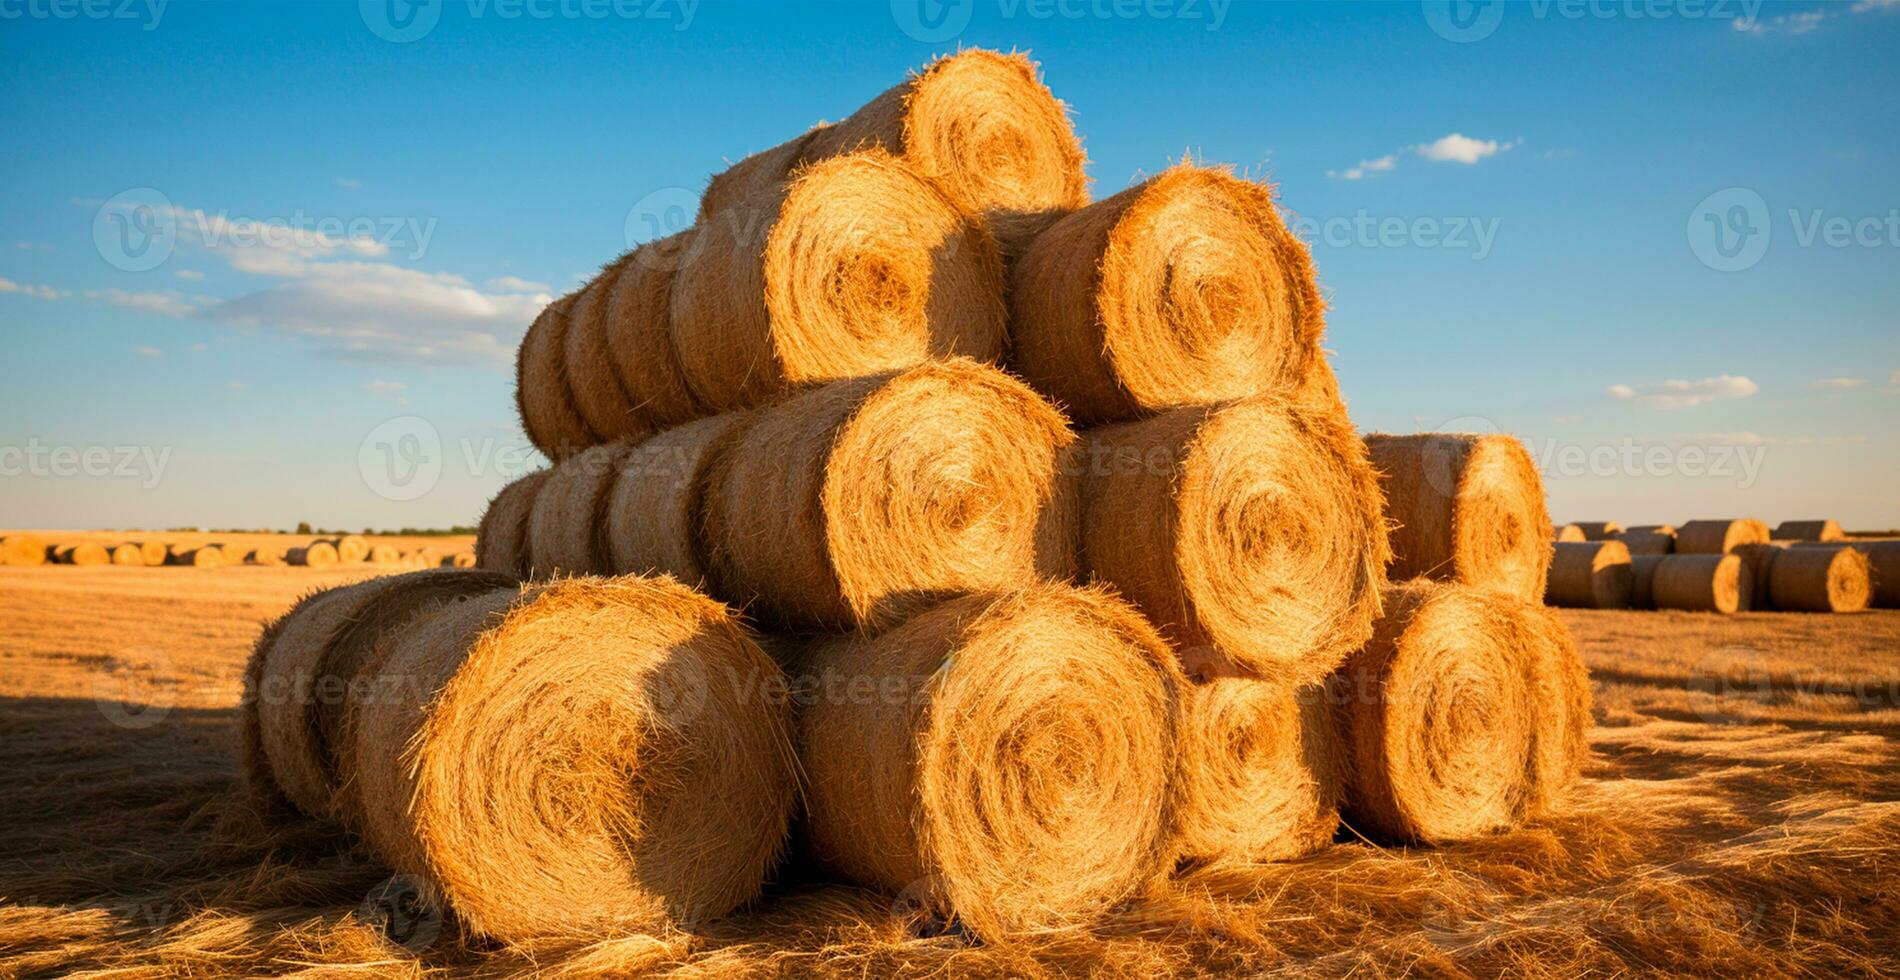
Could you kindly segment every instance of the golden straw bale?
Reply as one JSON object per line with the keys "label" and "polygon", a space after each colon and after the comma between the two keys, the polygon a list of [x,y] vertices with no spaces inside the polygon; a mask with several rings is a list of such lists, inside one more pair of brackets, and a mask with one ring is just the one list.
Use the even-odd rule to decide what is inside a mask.
{"label": "golden straw bale", "polygon": [[1180,672],[1165,644],[1134,610],[1102,590],[1045,584],[1006,594],[979,594],[952,599],[877,637],[856,634],[817,643],[803,654],[798,734],[807,780],[806,848],[818,865],[853,882],[901,894],[925,913],[959,921],[984,940],[1088,924],[1159,878],[1169,856],[1169,801]]}
{"label": "golden straw bale", "polygon": [[1226,170],[1184,164],[1058,220],[1034,240],[1012,271],[1012,366],[1085,425],[1116,422],[1167,408],[1272,393],[1306,396],[1321,359],[1324,305],[1307,248],[1283,224],[1267,186],[1235,177]]}
{"label": "golden straw bale", "polygon": [[1697,554],[1655,555],[1653,569],[1646,569],[1648,598],[1653,608],[1724,613],[1733,613],[1752,605],[1752,585],[1748,580],[1748,571],[1739,555]]}
{"label": "golden straw bale", "polygon": [[1177,858],[1215,864],[1241,864],[1292,859],[1330,844],[1338,824],[1338,765],[1323,688],[1317,685],[1293,686],[1238,676],[1216,676],[1190,685],[1182,691],[1174,801],[1174,845]]}
{"label": "golden straw bale", "polygon": [[280,544],[266,544],[251,549],[245,554],[244,563],[253,565],[274,566],[285,564],[287,556],[287,548]]}
{"label": "golden straw bale", "polygon": [[1522,603],[1513,612],[1519,622],[1513,628],[1518,643],[1529,653],[1532,724],[1534,731],[1528,815],[1541,816],[1558,810],[1580,775],[1584,761],[1588,758],[1593,699],[1589,676],[1576,643],[1563,616],[1548,608]]}
{"label": "golden straw bale", "polygon": [[1872,582],[1871,605],[1881,608],[1900,608],[1900,540],[1856,541],[1853,546],[1868,557]]}
{"label": "golden straw bale", "polygon": [[205,545],[193,548],[173,548],[168,560],[170,564],[205,568],[223,566],[227,561],[227,557],[221,548],[216,545]]}
{"label": "golden straw bale", "polygon": [[360,563],[367,560],[370,550],[370,543],[361,535],[347,534],[327,539],[336,552],[339,563],[350,564]]}
{"label": "golden straw bale", "polygon": [[1768,599],[1775,610],[1802,612],[1856,612],[1866,610],[1873,596],[1873,569],[1868,555],[1851,546],[1814,544],[1787,548],[1774,558],[1769,568]]}
{"label": "golden straw bale", "polygon": [[371,546],[366,557],[367,561],[373,564],[388,565],[400,563],[404,557],[402,551],[395,546],[383,543],[378,543]]}
{"label": "golden straw bale", "polygon": [[1074,483],[1059,472],[1072,436],[1060,414],[1026,386],[996,369],[965,359],[928,363],[902,372],[824,385],[757,412],[712,468],[705,498],[707,559],[720,596],[796,628],[890,624],[953,592],[1018,587],[1041,577],[1065,578],[1075,562]]}
{"label": "golden straw bale", "polygon": [[1281,398],[1260,398],[1204,407],[1180,408],[1145,420],[1093,430],[1067,466],[1081,475],[1081,569],[1114,586],[1170,638],[1184,647],[1214,646],[1247,673],[1292,685],[1318,681],[1370,636],[1389,554],[1376,474],[1343,411],[1293,406]]}
{"label": "golden straw bale", "polygon": [[1624,544],[1632,556],[1671,554],[1675,547],[1676,529],[1671,524],[1630,528],[1614,535],[1614,539]]}
{"label": "golden straw bale", "polygon": [[691,232],[687,231],[639,246],[612,267],[605,322],[607,345],[634,414],[655,430],[680,424],[705,414],[687,388],[678,351],[673,347],[670,325],[672,285]]}
{"label": "golden straw bale", "polygon": [[[612,291],[620,278],[621,268],[633,259],[633,252],[605,268],[601,274],[581,288],[569,312],[569,323],[561,358],[574,406],[598,441],[612,441],[650,434],[652,426],[634,407],[634,401],[620,377],[611,341],[608,321]],[[664,323],[644,325],[649,329],[664,329]]]}
{"label": "golden straw bale", "polygon": [[56,563],[83,566],[99,566],[111,564],[114,560],[111,551],[103,545],[93,542],[57,545],[53,550],[53,556]]}
{"label": "golden straw bale", "polygon": [[608,497],[630,447],[624,443],[608,443],[589,448],[555,465],[534,497],[528,523],[528,552],[531,560],[528,577],[543,578],[559,575],[583,575],[607,572],[610,561],[603,518]]}
{"label": "golden straw bale", "polygon": [[128,543],[115,546],[109,549],[111,563],[115,565],[143,567],[145,563],[143,553],[137,544]]}
{"label": "golden straw bale", "polygon": [[456,551],[442,556],[440,563],[441,567],[466,568],[472,568],[477,567],[477,559],[475,553],[471,551]]}
{"label": "golden straw bale", "polygon": [[169,556],[170,548],[165,542],[148,540],[140,542],[134,542],[133,546],[138,549],[140,557],[140,564],[149,567],[165,565]]}
{"label": "golden straw bale", "polygon": [[532,472],[508,484],[489,503],[478,526],[475,550],[477,567],[501,571],[523,579],[530,574],[532,562],[530,546],[530,520],[535,501],[550,471],[545,469]]}
{"label": "golden straw bale", "polygon": [[294,566],[325,567],[337,564],[339,559],[334,545],[325,540],[316,540],[305,546],[291,548],[286,554],[286,563]]}
{"label": "golden straw bale", "polygon": [[1846,536],[1841,527],[1835,520],[1790,520],[1781,522],[1772,533],[1773,539],[1816,542],[1836,542],[1846,540]]}
{"label": "golden straw bale", "polygon": [[1422,577],[1496,590],[1536,604],[1543,599],[1553,546],[1539,533],[1550,526],[1541,478],[1528,451],[1516,437],[1497,434],[1427,433],[1411,435],[1369,435],[1366,439],[1374,467],[1379,472],[1394,559],[1387,572],[1393,581]]}
{"label": "golden straw bale", "polygon": [[969,49],[937,60],[834,125],[816,127],[786,143],[750,156],[712,178],[700,204],[701,219],[764,196],[804,164],[874,145],[900,157],[941,186],[963,209],[999,215],[1080,207],[1087,199],[1083,153],[1063,106],[1044,85],[1033,62],[1021,54]]}
{"label": "golden straw bale", "polygon": [[703,503],[714,464],[741,432],[748,416],[743,413],[723,413],[668,430],[633,447],[623,463],[606,503],[605,529],[610,555],[610,570],[618,574],[664,572],[692,585],[708,579],[702,545]]}
{"label": "golden straw bale", "polygon": [[0,538],[0,566],[30,567],[44,564],[47,560],[50,546],[46,541],[36,536],[23,534],[13,534]]}
{"label": "golden straw bale", "polygon": [[684,250],[673,286],[670,329],[685,380],[697,403],[713,411],[753,407],[796,385],[858,377],[905,367],[932,357],[964,355],[987,361],[1000,358],[1007,328],[1001,261],[994,241],[980,219],[961,209],[928,180],[888,153],[874,150],[826,160],[807,168],[766,198],[698,224]]}
{"label": "golden straw bale", "polygon": [[1573,523],[1553,528],[1552,535],[1553,542],[1561,543],[1566,542],[1582,542],[1588,540],[1581,526]]}
{"label": "golden straw bale", "polygon": [[379,673],[403,681],[353,711],[351,797],[369,849],[398,871],[423,878],[468,932],[506,942],[548,937],[586,938],[696,926],[755,898],[783,851],[796,788],[785,679],[724,607],[666,578],[571,579],[517,593],[510,588],[446,607],[400,631],[391,639]]}
{"label": "golden straw bale", "polygon": [[601,441],[589,427],[577,408],[566,369],[567,336],[571,322],[570,311],[579,294],[568,294],[547,306],[526,332],[517,355],[516,388],[517,407],[524,430],[531,442],[551,459],[557,461]]}
{"label": "golden straw bale", "polygon": [[1625,545],[1616,539],[1580,542],[1560,542],[1556,544],[1548,579],[1546,602],[1552,605],[1580,608],[1611,609],[1628,608],[1631,603],[1632,579],[1631,556]]}
{"label": "golden straw bale", "polygon": [[1534,697],[1535,645],[1540,633],[1530,624],[1535,607],[1497,592],[1418,580],[1388,589],[1374,640],[1353,655],[1328,684],[1342,756],[1342,818],[1355,830],[1389,842],[1439,843],[1469,838],[1515,826],[1538,808],[1542,796],[1535,782],[1543,723]]}
{"label": "golden straw bale", "polygon": [[1689,521],[1678,528],[1674,552],[1681,554],[1726,554],[1740,545],[1770,541],[1769,530],[1763,522],[1753,519],[1724,520],[1707,519]]}
{"label": "golden straw bale", "polygon": [[1742,574],[1749,586],[1744,610],[1767,611],[1773,608],[1769,592],[1771,577],[1770,572],[1774,558],[1788,547],[1788,543],[1772,541],[1737,545],[1732,553],[1738,556],[1742,563]]}
{"label": "golden straw bale", "polygon": [[1614,521],[1603,521],[1599,522],[1577,522],[1576,526],[1582,530],[1586,541],[1597,541],[1615,538],[1623,532],[1622,526]]}

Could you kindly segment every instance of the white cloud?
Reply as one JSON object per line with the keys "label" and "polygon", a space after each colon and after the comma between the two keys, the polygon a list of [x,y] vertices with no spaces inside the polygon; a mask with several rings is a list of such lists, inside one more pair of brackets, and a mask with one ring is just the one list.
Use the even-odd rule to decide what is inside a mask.
{"label": "white cloud", "polygon": [[189,296],[175,290],[127,291],[115,288],[103,290],[85,292],[86,297],[120,307],[163,316],[178,318],[193,316],[214,305],[216,301],[207,297]]}
{"label": "white cloud", "polygon": [[541,293],[548,292],[551,288],[548,284],[509,275],[492,278],[486,281],[485,285],[490,289],[506,292]]}
{"label": "white cloud", "polygon": [[147,358],[157,358],[162,357],[162,351],[155,347],[147,345],[148,346],[139,346],[134,348],[134,353]]}
{"label": "white cloud", "polygon": [[1518,145],[1522,140],[1506,142],[1476,139],[1454,132],[1431,143],[1419,145],[1416,149],[1420,156],[1435,162],[1455,162],[1469,165]]}
{"label": "white cloud", "polygon": [[1867,379],[1852,377],[1833,377],[1820,379],[1810,382],[1809,387],[1814,389],[1829,390],[1842,390],[1860,387],[1868,383]]}
{"label": "white cloud", "polygon": [[1722,375],[1693,381],[1675,379],[1654,383],[1632,385],[1620,384],[1610,386],[1606,391],[1613,399],[1633,401],[1642,406],[1664,410],[1674,410],[1692,407],[1719,400],[1747,398],[1759,392],[1759,386],[1746,376]]}
{"label": "white cloud", "polygon": [[406,390],[406,384],[398,381],[376,379],[360,385],[361,390],[374,394],[392,394]]}
{"label": "white cloud", "polygon": [[180,269],[175,272],[176,277],[182,280],[193,281],[200,281],[204,279],[204,273],[201,271],[185,269]]}
{"label": "white cloud", "polygon": [[1389,171],[1396,167],[1398,160],[1398,154],[1392,154],[1369,160],[1363,160],[1354,166],[1342,171],[1327,171],[1327,177],[1348,180],[1359,180],[1373,173]]}
{"label": "white cloud", "polygon": [[350,178],[336,178],[337,185],[346,189],[357,189],[361,188],[362,184],[361,180]]}
{"label": "white cloud", "polygon": [[1762,20],[1750,17],[1740,17],[1730,22],[1737,32],[1753,36],[1781,35],[1798,36],[1814,32],[1827,20],[1846,15],[1900,11],[1900,0],[1856,0],[1843,14],[1839,5],[1825,6]]}
{"label": "white cloud", "polygon": [[0,293],[14,293],[32,298],[44,300],[56,300],[62,298],[70,294],[54,289],[50,286],[18,283],[7,278],[0,278]]}

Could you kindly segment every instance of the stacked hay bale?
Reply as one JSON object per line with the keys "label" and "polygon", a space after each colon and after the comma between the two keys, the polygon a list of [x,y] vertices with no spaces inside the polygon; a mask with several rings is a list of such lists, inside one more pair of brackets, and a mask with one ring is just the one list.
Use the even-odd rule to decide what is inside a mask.
{"label": "stacked hay bale", "polygon": [[1677,529],[1674,525],[1646,525],[1630,527],[1615,535],[1614,539],[1624,544],[1632,556],[1657,555],[1674,553]]}
{"label": "stacked hay bale", "polygon": [[1789,520],[1781,522],[1775,529],[1772,535],[1773,539],[1809,542],[1834,542],[1846,540],[1846,536],[1839,524],[1830,518],[1825,520]]}
{"label": "stacked hay bale", "polygon": [[1632,579],[1631,553],[1622,542],[1614,539],[1582,542],[1559,542],[1555,547],[1545,599],[1549,605],[1612,610],[1631,606]]}

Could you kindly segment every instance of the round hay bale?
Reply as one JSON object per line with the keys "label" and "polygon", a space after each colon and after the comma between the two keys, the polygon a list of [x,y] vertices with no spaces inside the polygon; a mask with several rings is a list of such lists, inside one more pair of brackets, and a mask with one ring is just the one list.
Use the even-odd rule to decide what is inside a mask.
{"label": "round hay bale", "polygon": [[1515,826],[1536,807],[1539,797],[1531,776],[1537,771],[1538,709],[1533,701],[1530,605],[1491,591],[1416,581],[1386,590],[1383,615],[1372,641],[1353,655],[1328,684],[1333,720],[1342,753],[1342,818],[1356,831],[1393,843],[1439,843],[1464,839]]}
{"label": "round hay bale", "polygon": [[1530,669],[1533,745],[1527,815],[1538,816],[1555,812],[1581,774],[1583,763],[1588,758],[1593,698],[1588,671],[1564,617],[1545,607],[1520,603],[1512,611],[1518,622],[1511,628],[1519,644],[1526,650]]}
{"label": "round hay bale", "polygon": [[440,563],[442,567],[465,568],[472,568],[477,567],[477,559],[475,553],[471,551],[456,551],[443,556]]}
{"label": "round hay bale", "polygon": [[997,247],[982,220],[961,209],[928,180],[888,153],[873,150],[814,163],[766,199],[698,225],[683,254],[673,287],[670,328],[685,380],[697,403],[715,411],[753,407],[796,385],[867,376],[954,354],[990,361],[1000,357],[1007,329],[1003,274]]}
{"label": "round hay bale", "polygon": [[535,501],[550,472],[544,469],[532,472],[506,485],[489,503],[478,526],[475,547],[476,566],[507,573],[518,578],[527,578],[531,572],[530,521]]}
{"label": "round hay bale", "polygon": [[1654,608],[1725,613],[1737,613],[1753,595],[1741,557],[1735,555],[1693,554],[1658,556],[1653,570],[1649,574],[1649,596]]}
{"label": "round hay bale", "polygon": [[1557,543],[1570,542],[1582,542],[1587,540],[1583,530],[1579,525],[1572,523],[1553,528],[1552,535],[1552,540]]}
{"label": "round hay bale", "polygon": [[712,179],[701,201],[701,219],[767,195],[801,165],[875,145],[904,158],[966,210],[1003,214],[1075,208],[1087,202],[1084,156],[1063,106],[1041,81],[1035,64],[1022,54],[970,49],[942,58],[879,96],[839,123],[814,128],[786,143],[748,157]]}
{"label": "round hay bale", "polygon": [[[612,348],[608,322],[612,292],[620,276],[619,268],[632,259],[634,253],[628,253],[583,287],[569,311],[570,321],[561,357],[575,408],[599,442],[646,436],[653,431],[647,420],[634,410],[634,400],[621,380]],[[644,325],[664,331],[664,323]]]}
{"label": "round hay bale", "polygon": [[1548,604],[1577,608],[1610,609],[1628,608],[1631,603],[1632,581],[1631,555],[1622,542],[1614,540],[1557,543],[1550,568],[1545,599]]}
{"label": "round hay bale", "polygon": [[149,567],[163,566],[169,557],[170,548],[166,543],[150,540],[136,543],[141,555],[142,563]]}
{"label": "round hay bale", "polygon": [[1870,604],[1880,608],[1900,608],[1900,540],[1858,541],[1853,546],[1868,557],[1873,590]]}
{"label": "round hay bale", "polygon": [[99,566],[111,564],[113,560],[110,550],[103,545],[93,542],[56,545],[53,550],[55,563],[79,566]]}
{"label": "round hay bale", "polygon": [[1771,578],[1770,571],[1774,558],[1789,546],[1786,542],[1767,542],[1737,545],[1733,552],[1742,562],[1742,576],[1748,584],[1743,610],[1767,611],[1773,608],[1769,592]]}
{"label": "round hay bale", "polygon": [[566,369],[567,334],[571,324],[570,311],[578,297],[577,292],[556,300],[543,310],[525,334],[517,356],[516,402],[523,428],[531,442],[550,459],[557,461],[601,441],[591,430],[577,409]]}
{"label": "round hay bale", "polygon": [[1121,421],[1171,407],[1259,395],[1304,392],[1319,356],[1324,308],[1307,247],[1285,228],[1267,187],[1218,169],[1181,164],[1135,187],[1060,218],[1032,242],[1012,272],[1012,366],[1084,425]]}
{"label": "round hay bale", "polygon": [[1771,605],[1776,610],[1802,612],[1857,612],[1867,609],[1873,594],[1873,578],[1869,557],[1857,549],[1843,545],[1835,547],[1793,547],[1782,550],[1770,563],[1768,592]]}
{"label": "round hay bale", "polygon": [[1338,767],[1322,688],[1313,685],[1297,687],[1237,676],[1211,678],[1188,686],[1182,693],[1173,813],[1176,858],[1212,864],[1243,864],[1292,859],[1330,844],[1338,825]]}
{"label": "round hay bale", "polygon": [[1629,551],[1632,556],[1645,555],[1661,555],[1673,553],[1675,545],[1676,528],[1666,525],[1649,528],[1630,528],[1614,536],[1614,540],[1621,542]]}
{"label": "round hay bale", "polygon": [[337,804],[338,789],[352,771],[339,763],[343,717],[350,702],[372,702],[380,698],[411,696],[415,693],[370,686],[386,647],[429,610],[502,590],[512,599],[514,580],[498,573],[439,570],[376,578],[310,595],[265,631],[245,672],[247,690],[243,709],[256,715],[245,723],[244,738],[257,740],[247,754],[261,763],[249,769],[250,778],[268,777],[283,797],[307,816],[349,819]]}
{"label": "round hay bale", "polygon": [[1769,542],[1770,538],[1769,530],[1763,522],[1753,519],[1721,520],[1706,519],[1688,521],[1677,530],[1675,549],[1676,554],[1725,554],[1744,544]]}
{"label": "round hay bale", "polygon": [[673,346],[671,327],[671,295],[676,272],[692,233],[687,231],[639,246],[612,268],[606,319],[607,344],[620,380],[632,404],[632,411],[651,428],[662,429],[683,423],[705,414],[685,384],[679,352]]}
{"label": "round hay bale", "polygon": [[806,851],[823,867],[851,881],[916,898],[921,910],[959,921],[983,940],[1087,924],[1156,878],[1170,855],[1168,806],[1181,675],[1168,648],[1134,610],[1103,591],[1046,584],[1007,594],[978,594],[948,601],[877,637],[856,634],[818,643],[806,651],[798,730],[807,783]]}
{"label": "round hay bale", "polygon": [[48,558],[49,544],[41,538],[32,535],[15,534],[0,537],[0,566],[31,567],[44,564]]}
{"label": "round hay bale", "polygon": [[705,498],[707,557],[720,595],[792,628],[889,624],[957,592],[1017,587],[1040,578],[1066,578],[1073,571],[1076,553],[1074,483],[1058,471],[1073,438],[1061,415],[1026,386],[996,369],[963,358],[921,365],[899,373],[833,383],[760,410],[714,464]]}
{"label": "round hay bale", "polygon": [[395,546],[384,543],[378,543],[371,546],[366,557],[367,561],[373,564],[384,565],[391,565],[400,563],[404,556],[402,551]]}
{"label": "round hay bale", "polygon": [[707,580],[707,560],[702,547],[703,506],[712,467],[743,430],[748,417],[743,413],[723,413],[670,429],[635,446],[623,462],[606,504],[605,528],[610,554],[610,569],[617,574],[662,572],[694,586]]}
{"label": "round hay bale", "polygon": [[1604,521],[1600,522],[1577,522],[1575,526],[1582,530],[1586,541],[1598,541],[1615,538],[1623,532],[1622,526],[1614,521]]}
{"label": "round hay bale", "polygon": [[784,677],[724,607],[666,578],[565,581],[523,592],[500,591],[440,610],[393,639],[380,672],[405,679],[395,693],[357,708],[351,762],[365,840],[394,869],[424,878],[471,933],[507,942],[546,936],[589,936],[697,925],[753,899],[783,851],[796,788]]}
{"label": "round hay bale", "polygon": [[227,556],[218,545],[204,545],[198,547],[172,550],[170,562],[177,565],[204,568],[219,567],[227,563]]}
{"label": "round hay bale", "polygon": [[259,546],[248,551],[243,561],[247,564],[265,566],[278,566],[286,563],[287,553],[285,546],[272,544]]}
{"label": "round hay bale", "polygon": [[110,549],[111,563],[115,565],[143,567],[145,563],[143,553],[137,544],[128,543],[115,546]]}
{"label": "round hay bale", "polygon": [[286,554],[286,563],[293,566],[326,567],[337,564],[339,560],[335,546],[326,540],[316,540],[305,546],[290,548]]}
{"label": "round hay bale", "polygon": [[327,539],[336,551],[339,563],[351,564],[363,562],[369,557],[370,543],[361,535],[344,535]]}
{"label": "round hay bale", "polygon": [[1791,520],[1781,522],[1773,531],[1772,538],[1797,541],[1820,542],[1836,542],[1846,540],[1846,535],[1839,524],[1833,520]]}
{"label": "round hay bale", "polygon": [[1113,586],[1180,647],[1216,647],[1248,674],[1292,685],[1321,679],[1370,636],[1389,552],[1375,474],[1367,461],[1365,447],[1342,412],[1291,407],[1283,399],[1267,398],[1174,410],[1146,420],[1093,430],[1068,468],[1080,470],[1082,570]]}
{"label": "round hay bale", "polygon": [[610,553],[605,536],[605,508],[621,464],[632,447],[622,443],[608,443],[589,448],[555,465],[534,498],[528,521],[529,578],[605,573],[610,570]]}
{"label": "round hay bale", "polygon": [[1543,599],[1553,546],[1536,533],[1550,526],[1541,479],[1530,454],[1516,437],[1494,434],[1427,433],[1412,435],[1372,435],[1365,437],[1374,467],[1379,472],[1394,559],[1386,570],[1393,581],[1422,577],[1496,590],[1536,604]]}

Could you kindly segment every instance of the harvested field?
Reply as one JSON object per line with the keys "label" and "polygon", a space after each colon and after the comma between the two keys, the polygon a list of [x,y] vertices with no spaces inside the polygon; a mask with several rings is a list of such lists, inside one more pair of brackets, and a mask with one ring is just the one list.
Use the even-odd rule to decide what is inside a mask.
{"label": "harvested field", "polygon": [[363,976],[522,971],[824,974],[1030,974],[1093,969],[1117,974],[1276,969],[1305,974],[1754,972],[1772,976],[1900,971],[1900,896],[1890,884],[1900,848],[1900,611],[1837,616],[1562,610],[1592,671],[1597,716],[1584,781],[1557,813],[1520,830],[1441,848],[1377,848],[1350,839],[1288,864],[1190,871],[1177,889],[1125,905],[1102,926],[1009,945],[979,945],[907,915],[906,901],[843,886],[773,886],[754,910],[686,932],[622,938],[575,949],[471,945],[431,914],[393,918],[404,880],[317,824],[265,831],[249,808],[235,760],[240,673],[258,627],[310,589],[371,577],[378,569],[358,567],[0,568],[0,772],[0,821],[13,832],[0,839],[0,977],[109,969],[129,976],[334,970]]}

